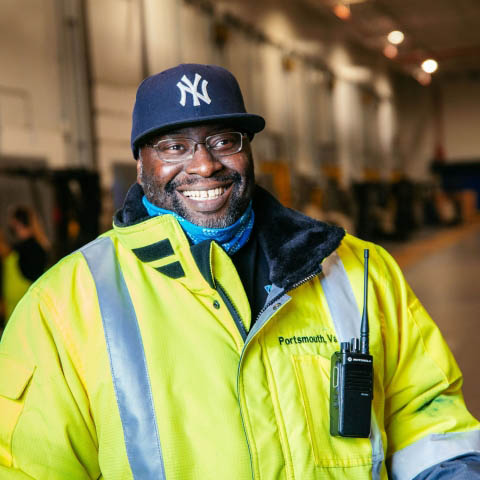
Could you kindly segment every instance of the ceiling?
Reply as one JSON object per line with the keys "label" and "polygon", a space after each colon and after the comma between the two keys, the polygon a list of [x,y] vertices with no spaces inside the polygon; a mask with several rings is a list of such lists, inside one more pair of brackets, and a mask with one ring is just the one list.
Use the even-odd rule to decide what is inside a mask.
{"label": "ceiling", "polygon": [[438,74],[480,73],[480,0],[342,0],[349,5],[351,14],[349,19],[343,20],[336,17],[331,9],[337,0],[302,0],[304,5],[314,9],[325,19],[335,24],[334,28],[339,30],[352,41],[369,49],[382,52],[387,43],[387,34],[392,30],[401,30],[405,35],[405,40],[398,48],[398,54],[392,61],[395,65],[407,71],[411,71],[418,67],[425,58],[435,58],[439,64]]}

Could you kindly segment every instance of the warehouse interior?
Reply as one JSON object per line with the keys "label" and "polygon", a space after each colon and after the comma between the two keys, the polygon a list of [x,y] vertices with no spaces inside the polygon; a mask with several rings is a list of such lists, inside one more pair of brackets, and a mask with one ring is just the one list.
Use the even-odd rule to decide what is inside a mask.
{"label": "warehouse interior", "polygon": [[[464,373],[467,406],[480,417],[480,390],[475,369],[475,336],[479,315],[480,223],[480,3],[476,0],[30,0],[1,0],[0,13],[0,213],[16,202],[34,206],[52,244],[51,264],[110,228],[113,212],[120,207],[128,187],[136,180],[136,166],[130,148],[131,113],[138,85],[145,77],[180,63],[211,63],[230,69],[240,82],[248,111],[264,116],[267,129],[253,139],[256,180],[286,205],[314,217],[340,225],[353,235],[382,244],[395,255],[413,288],[441,328]],[[6,218],[1,214],[0,228],[6,231]]]}

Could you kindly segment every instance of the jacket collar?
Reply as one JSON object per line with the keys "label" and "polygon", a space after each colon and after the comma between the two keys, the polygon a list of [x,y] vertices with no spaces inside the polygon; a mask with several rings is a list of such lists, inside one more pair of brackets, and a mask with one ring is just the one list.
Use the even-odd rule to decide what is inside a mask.
{"label": "jacket collar", "polygon": [[[270,281],[287,291],[305,279],[322,271],[320,263],[338,247],[346,232],[341,228],[318,221],[283,206],[272,195],[257,185],[253,200],[256,228],[259,243],[265,254],[270,270]],[[141,200],[143,191],[140,185],[134,184],[127,194],[124,206],[114,215],[114,226],[118,233],[126,232],[135,233],[140,230],[146,232],[147,223],[149,241],[145,242],[146,237],[142,234],[142,240],[138,240],[139,235],[130,235],[127,245],[141,261],[154,262],[152,266],[161,272],[174,278],[179,278],[189,274],[185,270],[185,263],[175,260],[176,251],[188,249],[189,244],[178,223],[172,216],[150,218]],[[173,262],[164,264],[170,258]],[[155,262],[161,263],[155,267]]]}
{"label": "jacket collar", "polygon": [[296,211],[285,207],[264,189],[257,187],[253,204],[256,217],[259,242],[266,256],[270,269],[270,278],[271,282],[287,291],[295,285],[312,275],[318,274],[321,270],[320,263],[338,247],[346,232],[341,228],[315,220]]}

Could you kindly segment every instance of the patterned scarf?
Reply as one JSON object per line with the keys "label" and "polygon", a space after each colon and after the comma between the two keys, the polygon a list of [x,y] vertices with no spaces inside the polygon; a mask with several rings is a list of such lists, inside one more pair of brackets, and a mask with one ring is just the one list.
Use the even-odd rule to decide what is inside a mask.
{"label": "patterned scarf", "polygon": [[233,224],[225,228],[209,228],[196,225],[188,221],[174,212],[159,207],[149,202],[143,195],[142,202],[150,216],[157,216],[167,214],[173,215],[178,221],[184,231],[195,245],[207,239],[215,240],[230,256],[236,252],[247,243],[254,225],[254,213],[251,200],[243,215]]}

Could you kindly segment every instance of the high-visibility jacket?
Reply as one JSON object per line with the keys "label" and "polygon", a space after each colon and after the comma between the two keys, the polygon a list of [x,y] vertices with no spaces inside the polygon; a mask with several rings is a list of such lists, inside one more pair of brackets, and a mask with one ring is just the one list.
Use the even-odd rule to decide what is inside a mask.
{"label": "high-visibility jacket", "polygon": [[12,250],[3,261],[3,276],[2,280],[3,290],[3,296],[5,303],[5,318],[8,319],[13,311],[16,305],[29,288],[32,282],[23,275],[20,269],[19,260],[19,254],[16,250]]}
{"label": "high-visibility jacket", "polygon": [[[283,208],[264,192],[258,192],[254,203],[259,240],[270,266],[272,284],[267,303],[253,325],[248,300],[232,261],[214,241],[191,247],[178,222],[169,215],[144,219],[137,195],[133,201],[137,221],[122,223],[118,218],[113,230],[61,261],[34,284],[15,310],[0,345],[0,478],[64,480],[191,479],[388,479],[412,479],[421,471],[448,458],[480,450],[480,424],[466,411],[461,392],[462,376],[442,336],[404,280],[398,266],[383,249],[348,235],[342,239],[339,231]],[[370,248],[369,290],[370,350],[374,360],[374,385],[371,438],[333,438],[329,432],[330,357],[358,329],[363,295],[363,248]]]}

